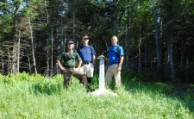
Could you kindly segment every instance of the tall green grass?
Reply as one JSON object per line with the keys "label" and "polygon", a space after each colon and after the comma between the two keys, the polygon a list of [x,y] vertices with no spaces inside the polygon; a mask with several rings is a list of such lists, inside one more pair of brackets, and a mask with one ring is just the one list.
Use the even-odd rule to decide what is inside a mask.
{"label": "tall green grass", "polygon": [[[68,89],[64,90],[62,86],[63,78],[60,74],[52,78],[44,77],[40,75],[29,75],[25,73],[22,73],[18,75],[13,75],[11,74],[7,76],[0,75],[0,119],[67,119],[193,119],[194,117],[193,107],[192,100],[193,99],[192,95],[188,94],[184,97],[180,98],[172,95],[166,95],[164,91],[170,91],[173,87],[167,84],[163,83],[143,83],[137,80],[130,76],[130,80],[127,75],[123,75],[123,86],[117,90],[112,90],[119,95],[117,96],[94,96],[87,92],[84,86],[80,84],[78,80],[74,79],[72,84],[70,85]],[[94,81],[94,87],[97,87],[97,83],[98,82]],[[96,80],[97,76],[93,79]]]}

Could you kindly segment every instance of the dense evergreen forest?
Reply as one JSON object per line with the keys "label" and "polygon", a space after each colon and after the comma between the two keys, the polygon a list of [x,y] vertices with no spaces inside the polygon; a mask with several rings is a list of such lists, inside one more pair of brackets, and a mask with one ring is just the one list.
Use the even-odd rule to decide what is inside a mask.
{"label": "dense evergreen forest", "polygon": [[87,34],[91,37],[90,44],[94,46],[98,56],[105,53],[106,49],[110,44],[111,35],[117,35],[119,39],[119,44],[123,46],[125,50],[125,62],[123,66],[123,72],[133,72],[139,75],[142,80],[160,80],[169,81],[194,82],[194,6],[194,0],[109,0],[1,0],[0,5],[0,73],[4,74],[24,72],[39,74],[50,76],[54,75],[57,69],[55,64],[57,55],[65,48],[64,45],[68,39],[73,39],[78,45],[81,41],[82,34]]}

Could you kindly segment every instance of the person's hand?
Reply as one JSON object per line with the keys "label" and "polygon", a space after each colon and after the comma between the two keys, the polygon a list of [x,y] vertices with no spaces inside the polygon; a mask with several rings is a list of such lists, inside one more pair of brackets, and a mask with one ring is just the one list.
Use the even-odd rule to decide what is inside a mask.
{"label": "person's hand", "polygon": [[67,73],[67,69],[66,69],[63,67],[61,67],[61,70],[65,73]]}
{"label": "person's hand", "polygon": [[121,66],[118,66],[118,72],[121,72],[122,68]]}
{"label": "person's hand", "polygon": [[58,61],[57,59],[56,65],[59,65],[60,63],[59,59]]}
{"label": "person's hand", "polygon": [[94,68],[94,63],[91,63],[91,67]]}
{"label": "person's hand", "polygon": [[58,65],[61,70],[61,71],[66,73],[67,71],[67,69],[66,69],[62,66],[60,61],[58,60],[57,59],[56,65]]}

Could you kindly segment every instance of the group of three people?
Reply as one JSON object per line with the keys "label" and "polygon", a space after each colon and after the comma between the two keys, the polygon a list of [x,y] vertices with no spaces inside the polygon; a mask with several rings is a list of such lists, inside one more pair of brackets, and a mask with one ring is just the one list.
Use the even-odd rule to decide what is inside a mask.
{"label": "group of three people", "polygon": [[[61,53],[57,60],[57,64],[63,73],[64,75],[64,88],[68,88],[66,87],[71,83],[72,77],[72,76],[79,77],[81,76],[81,80],[87,88],[90,88],[93,75],[94,71],[94,65],[96,57],[96,53],[93,47],[88,44],[90,39],[88,35],[84,35],[82,38],[82,44],[80,45],[75,49],[75,45],[73,41],[71,40],[67,41],[67,50]],[[106,82],[107,85],[111,85],[113,76],[114,76],[116,87],[120,87],[121,83],[121,74],[122,66],[124,58],[124,52],[122,46],[121,46],[117,44],[118,40],[119,39],[115,36],[112,36],[111,41],[112,45],[108,48],[108,69],[107,69],[105,78]]]}

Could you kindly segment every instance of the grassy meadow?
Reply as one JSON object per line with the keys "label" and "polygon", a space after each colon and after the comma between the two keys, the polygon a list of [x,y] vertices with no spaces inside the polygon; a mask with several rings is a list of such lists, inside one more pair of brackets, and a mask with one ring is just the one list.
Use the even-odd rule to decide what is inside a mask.
{"label": "grassy meadow", "polygon": [[[0,75],[0,119],[194,119],[194,96],[191,90],[187,90],[183,92],[175,92],[173,86],[165,83],[157,82],[143,82],[139,81],[134,77],[123,75],[123,84],[121,88],[117,90],[111,90],[118,94],[118,96],[110,96],[106,95],[98,96],[94,96],[87,92],[84,86],[81,84],[74,78],[72,83],[67,90],[64,90],[62,84],[64,78],[60,75],[50,78],[39,75],[29,75],[25,73],[21,73],[17,75],[10,74],[6,76]],[[94,88],[98,88],[97,79],[97,75],[94,79]]]}

